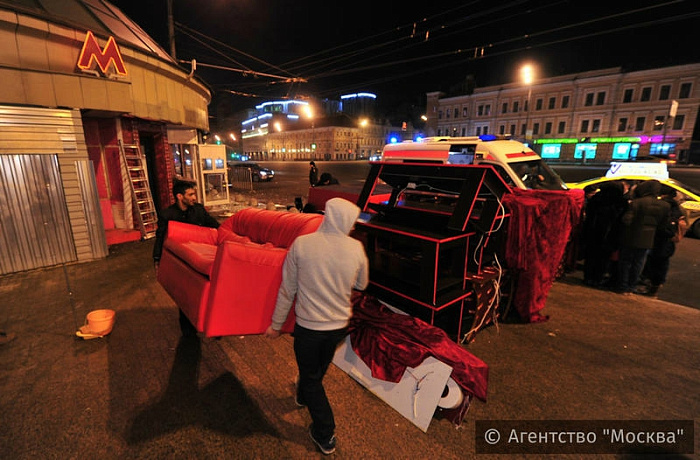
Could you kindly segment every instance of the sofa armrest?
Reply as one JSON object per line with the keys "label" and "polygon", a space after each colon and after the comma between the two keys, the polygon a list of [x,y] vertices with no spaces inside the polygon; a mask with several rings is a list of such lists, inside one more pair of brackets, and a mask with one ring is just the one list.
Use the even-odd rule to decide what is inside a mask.
{"label": "sofa armrest", "polygon": [[213,228],[200,226],[191,224],[174,221],[170,221],[168,224],[168,230],[167,239],[172,241],[201,243],[213,245],[217,245],[217,230]]}
{"label": "sofa armrest", "polygon": [[[287,253],[285,249],[249,243],[227,242],[220,243],[212,271],[209,298],[204,319],[204,332],[208,337],[215,336],[263,334],[270,324],[282,278],[282,268]],[[294,324],[295,317],[292,309],[282,330],[284,332],[292,332]]]}

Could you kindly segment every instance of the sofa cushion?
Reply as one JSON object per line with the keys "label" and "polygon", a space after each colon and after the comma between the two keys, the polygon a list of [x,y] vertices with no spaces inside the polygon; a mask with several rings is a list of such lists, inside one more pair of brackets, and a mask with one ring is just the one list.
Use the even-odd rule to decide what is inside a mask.
{"label": "sofa cushion", "polygon": [[192,242],[180,242],[170,239],[166,239],[164,243],[164,247],[188,264],[193,269],[199,273],[208,277],[210,276],[213,263],[216,256],[217,246],[204,243]]}
{"label": "sofa cushion", "polygon": [[249,237],[236,234],[227,228],[219,227],[218,232],[217,244],[221,244],[224,242],[236,242],[244,244],[252,242]]}
{"label": "sofa cushion", "polygon": [[[288,250],[253,243],[243,244],[224,242],[220,247],[206,314],[204,320],[204,331],[207,336],[262,334],[270,323],[277,299],[277,295],[282,278],[282,269]],[[289,313],[292,317],[285,332],[290,332],[293,325],[293,313]]]}
{"label": "sofa cushion", "polygon": [[170,221],[168,224],[168,231],[166,240],[171,240],[183,242],[191,242],[204,243],[212,245],[217,245],[217,229],[208,227],[201,226],[175,221]]}
{"label": "sofa cushion", "polygon": [[323,216],[318,214],[306,214],[282,212],[252,208],[245,208],[223,222],[219,229],[219,242],[224,241],[222,235],[231,232],[240,236],[248,236],[252,242],[263,244],[270,243],[277,247],[288,248],[297,236],[315,231],[321,223]]}
{"label": "sofa cushion", "polygon": [[268,235],[268,240],[277,247],[288,248],[298,236],[316,231],[323,219],[322,215],[316,214],[282,213],[282,217],[277,221],[273,232]]}

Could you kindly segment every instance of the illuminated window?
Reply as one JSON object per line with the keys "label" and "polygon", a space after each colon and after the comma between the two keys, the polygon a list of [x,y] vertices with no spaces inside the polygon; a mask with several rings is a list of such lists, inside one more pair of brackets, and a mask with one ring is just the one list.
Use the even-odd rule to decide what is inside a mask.
{"label": "illuminated window", "polygon": [[556,159],[560,158],[561,144],[543,144],[541,152],[541,158],[546,159]]}
{"label": "illuminated window", "polygon": [[625,160],[637,157],[637,152],[639,148],[639,144],[625,143],[616,143],[613,145],[612,160]]}
{"label": "illuminated window", "polygon": [[593,143],[580,143],[576,145],[574,155],[574,159],[582,159],[585,154],[585,159],[594,159],[596,155],[597,144]]}
{"label": "illuminated window", "polygon": [[667,143],[652,143],[650,147],[650,154],[655,155],[667,155],[675,152],[675,144]]}
{"label": "illuminated window", "polygon": [[662,130],[665,123],[665,117],[663,116],[656,116],[654,120],[654,124],[653,129],[655,131],[660,131]]}

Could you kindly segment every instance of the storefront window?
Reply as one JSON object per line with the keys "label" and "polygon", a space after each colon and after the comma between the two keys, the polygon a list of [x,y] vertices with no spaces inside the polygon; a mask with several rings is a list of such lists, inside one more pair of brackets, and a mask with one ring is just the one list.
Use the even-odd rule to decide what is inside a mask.
{"label": "storefront window", "polygon": [[205,185],[206,201],[216,201],[220,199],[225,196],[225,192],[224,188],[225,182],[225,174],[221,173],[210,173],[204,175],[205,182],[204,187]]}
{"label": "storefront window", "polygon": [[652,143],[650,147],[650,154],[655,155],[667,155],[675,152],[675,148],[676,144],[672,143]]}
{"label": "storefront window", "polygon": [[613,147],[612,158],[614,160],[624,160],[636,158],[639,147],[639,144],[625,143],[615,143]]}
{"label": "storefront window", "polygon": [[544,159],[556,159],[560,158],[561,144],[543,144],[541,152],[541,157]]}
{"label": "storefront window", "polygon": [[596,155],[597,144],[593,143],[580,143],[575,146],[574,159],[583,159],[585,154],[585,159],[594,159]]}
{"label": "storefront window", "polygon": [[192,164],[192,153],[194,150],[194,146],[189,144],[171,144],[171,150],[173,153],[173,159],[176,175],[186,178],[193,179],[194,175]]}

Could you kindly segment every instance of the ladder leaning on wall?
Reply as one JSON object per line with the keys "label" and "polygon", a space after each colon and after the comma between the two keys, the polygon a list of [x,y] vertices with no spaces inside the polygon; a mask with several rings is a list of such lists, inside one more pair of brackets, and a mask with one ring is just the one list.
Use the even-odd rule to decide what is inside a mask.
{"label": "ladder leaning on wall", "polygon": [[[129,216],[133,214],[137,217],[139,229],[141,232],[142,239],[147,239],[155,236],[157,225],[157,215],[149,183],[147,167],[139,145],[124,145],[120,139],[119,144],[121,158],[122,176],[124,183],[125,192],[130,191],[131,200],[125,199],[125,215]],[[136,207],[136,212],[134,212],[134,207]]]}

